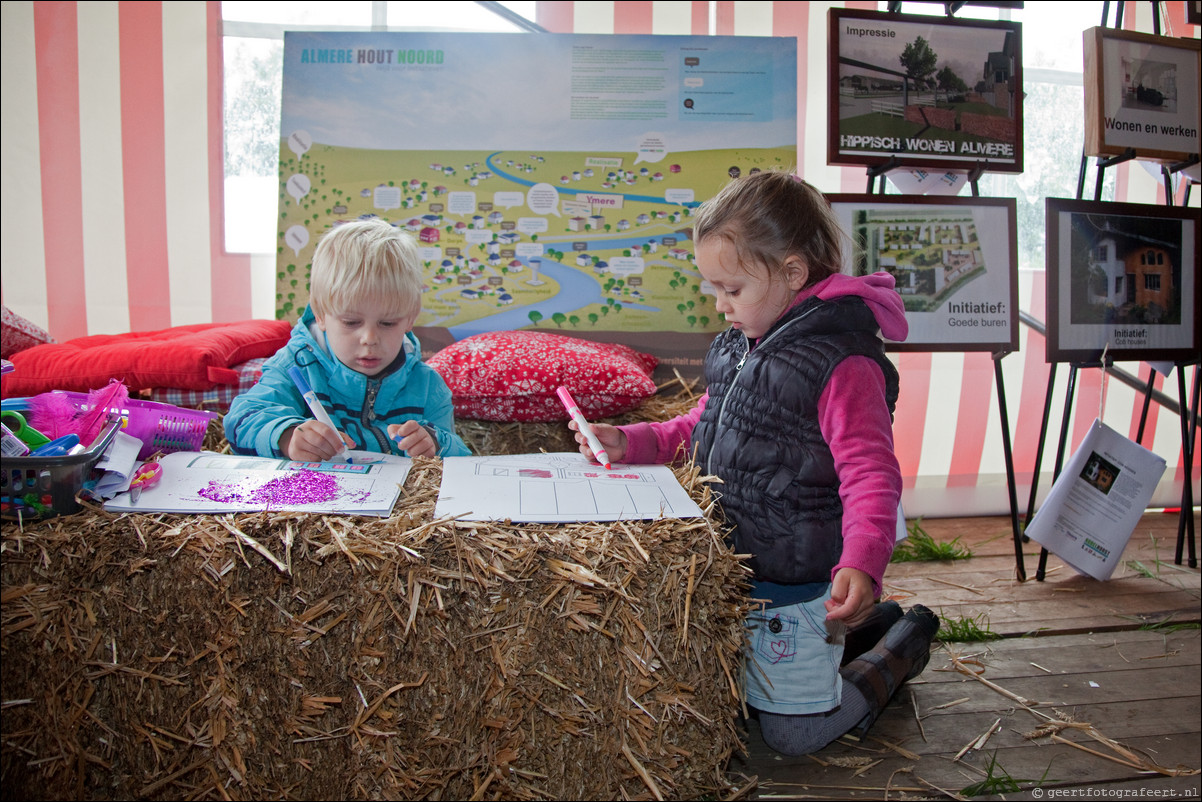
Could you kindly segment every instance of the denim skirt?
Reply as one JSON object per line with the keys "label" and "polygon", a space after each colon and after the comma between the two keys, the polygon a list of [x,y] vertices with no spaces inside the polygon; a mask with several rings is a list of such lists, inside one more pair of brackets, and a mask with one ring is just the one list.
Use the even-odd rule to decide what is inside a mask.
{"label": "denim skirt", "polygon": [[840,705],[842,685],[839,671],[843,648],[843,623],[826,621],[825,601],[831,597],[829,588],[814,600],[762,610],[753,610],[745,621],[749,638],[744,661],[746,700],[748,705],[762,711],[787,715],[821,714]]}

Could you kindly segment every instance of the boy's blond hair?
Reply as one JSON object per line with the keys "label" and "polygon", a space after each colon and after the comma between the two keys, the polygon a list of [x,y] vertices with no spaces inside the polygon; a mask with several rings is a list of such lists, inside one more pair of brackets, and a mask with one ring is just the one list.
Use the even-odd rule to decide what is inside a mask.
{"label": "boy's blond hair", "polygon": [[421,310],[422,279],[418,246],[409,234],[378,218],[340,224],[322,238],[318,245],[312,262],[309,303],[316,316],[336,315],[353,307],[358,300],[367,297],[394,302],[399,315],[412,322]]}

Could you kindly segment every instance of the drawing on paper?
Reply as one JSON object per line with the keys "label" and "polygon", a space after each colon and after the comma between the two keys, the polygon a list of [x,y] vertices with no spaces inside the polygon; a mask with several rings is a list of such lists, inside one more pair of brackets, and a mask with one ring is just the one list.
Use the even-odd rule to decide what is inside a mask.
{"label": "drawing on paper", "polygon": [[444,460],[443,481],[436,509],[437,515],[455,515],[469,519],[555,522],[604,520],[700,517],[701,512],[666,466],[622,466],[607,470],[575,453],[449,458]]}

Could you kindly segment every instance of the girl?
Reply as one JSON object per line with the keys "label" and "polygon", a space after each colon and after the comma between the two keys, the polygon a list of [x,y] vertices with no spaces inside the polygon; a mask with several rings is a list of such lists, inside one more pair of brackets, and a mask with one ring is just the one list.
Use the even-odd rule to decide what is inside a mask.
{"label": "girl", "polygon": [[[898,373],[885,354],[881,335],[899,342],[909,333],[903,306],[889,273],[857,277],[840,274],[843,232],[821,193],[796,176],[782,172],[758,172],[732,182],[699,209],[694,225],[695,262],[730,327],[716,338],[705,359],[706,393],[692,411],[671,421],[616,427],[594,423],[595,432],[613,462],[664,463],[692,453],[703,471],[721,478],[720,497],[736,553],[749,554],[754,576],[752,597],[767,603],[747,619],[751,647],[745,671],[747,704],[758,712],[763,736],[770,747],[793,756],[813,752],[853,729],[863,735],[900,685],[924,669],[939,619],[919,604],[903,617],[896,603],[874,604],[894,545],[901,478],[892,443],[891,422],[899,384]],[[576,431],[582,454],[593,457],[585,437]]]}

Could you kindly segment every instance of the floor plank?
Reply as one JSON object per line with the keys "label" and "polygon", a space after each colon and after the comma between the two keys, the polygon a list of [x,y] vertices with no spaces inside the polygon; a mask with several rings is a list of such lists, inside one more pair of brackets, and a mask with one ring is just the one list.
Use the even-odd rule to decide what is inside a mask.
{"label": "floor plank", "polygon": [[[765,746],[755,720],[747,722],[747,754],[731,759],[731,774],[757,778],[754,799],[934,799],[960,793],[992,776],[994,785],[975,799],[1033,799],[1032,790],[1094,788],[1093,796],[1197,797],[1202,763],[1202,629],[1202,576],[1197,569],[1171,563],[1177,517],[1152,513],[1145,515],[1112,579],[1104,583],[1078,574],[1051,554],[1045,580],[1033,580],[1039,547],[1023,544],[1029,580],[1017,582],[1009,518],[943,519],[920,522],[937,541],[957,538],[974,553],[970,559],[936,563],[900,563],[889,566],[884,589],[905,607],[921,602],[943,617],[980,617],[1002,640],[937,645],[927,670],[898,694],[862,744],[841,740],[810,756],[786,757]],[[1150,773],[1045,737],[1027,737],[1050,719],[1068,718],[1143,756],[1144,768],[1159,765],[1172,775]],[[1059,735],[1114,759],[1120,754],[1078,729],[1068,728]],[[993,730],[982,750],[956,755],[986,732]],[[952,655],[993,686],[954,670]]]}

